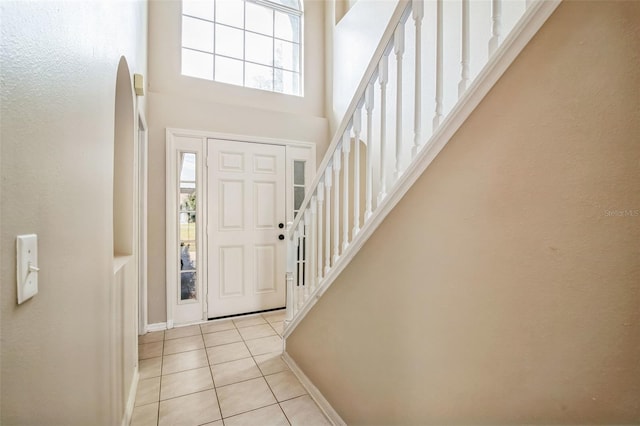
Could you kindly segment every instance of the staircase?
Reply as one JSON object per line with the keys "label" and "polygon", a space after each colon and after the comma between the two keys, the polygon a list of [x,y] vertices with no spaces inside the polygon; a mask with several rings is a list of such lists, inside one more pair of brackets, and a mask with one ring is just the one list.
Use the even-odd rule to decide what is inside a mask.
{"label": "staircase", "polygon": [[492,1],[473,2],[469,0],[425,2],[421,0],[400,0],[330,145],[294,222],[289,224],[287,236],[287,312],[284,334],[285,340],[349,263],[371,235],[433,160],[560,3],[560,0]]}

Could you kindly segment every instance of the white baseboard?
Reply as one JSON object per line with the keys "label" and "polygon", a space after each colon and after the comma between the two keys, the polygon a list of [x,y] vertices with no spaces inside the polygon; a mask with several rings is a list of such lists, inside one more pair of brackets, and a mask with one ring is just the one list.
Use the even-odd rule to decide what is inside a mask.
{"label": "white baseboard", "polygon": [[167,323],[165,322],[161,322],[163,323],[159,323],[147,324],[146,331],[147,332],[163,331],[167,329]]}
{"label": "white baseboard", "polygon": [[122,421],[121,426],[129,426],[131,422],[137,390],[139,379],[139,371],[136,365],[134,372],[133,378],[129,392],[129,394]]}
{"label": "white baseboard", "polygon": [[296,362],[292,359],[286,351],[282,354],[282,358],[307,391],[311,397],[334,426],[346,426],[346,424],[343,420],[321,393],[299,367]]}

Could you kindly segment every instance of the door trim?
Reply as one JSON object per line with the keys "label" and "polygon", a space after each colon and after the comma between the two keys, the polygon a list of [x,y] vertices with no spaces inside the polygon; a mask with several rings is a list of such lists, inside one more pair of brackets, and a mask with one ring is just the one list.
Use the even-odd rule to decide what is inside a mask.
{"label": "door trim", "polygon": [[[166,245],[165,264],[166,277],[165,281],[166,297],[167,329],[173,328],[175,324],[175,300],[174,296],[177,292],[178,283],[175,278],[178,259],[177,254],[172,248],[177,246],[177,236],[175,229],[176,216],[175,211],[177,207],[176,201],[171,190],[176,184],[176,172],[175,165],[177,160],[176,153],[179,145],[184,146],[185,140],[189,140],[188,144],[201,154],[201,172],[197,174],[200,181],[198,195],[203,202],[198,203],[198,216],[204,218],[208,217],[206,196],[207,192],[206,183],[207,168],[206,160],[208,153],[207,139],[220,139],[232,141],[285,146],[286,174],[288,178],[290,162],[296,159],[302,159],[310,162],[310,175],[307,182],[311,183],[317,168],[316,155],[316,144],[312,142],[244,135],[174,128],[166,128],[166,182],[165,241]],[[199,275],[206,278],[200,280],[200,311],[202,315],[200,319],[186,322],[180,322],[178,326],[208,321],[207,291],[208,282],[206,261],[200,260],[197,262]],[[207,234],[206,223],[197,228],[201,259],[207,259]],[[309,155],[304,158],[300,158],[300,148],[306,148]],[[289,196],[287,196],[287,213],[289,208]],[[289,181],[285,178],[286,186]],[[182,141],[178,144],[179,137]]]}
{"label": "door trim", "polygon": [[[203,244],[204,240],[203,225],[196,222],[196,245],[198,249],[196,253],[197,277],[197,301],[186,301],[182,303],[177,303],[179,281],[178,277],[180,272],[178,268],[179,256],[178,244],[179,238],[177,225],[178,215],[177,211],[179,206],[177,192],[179,176],[178,151],[196,153],[196,218],[206,217],[206,186],[205,171],[206,145],[201,137],[182,134],[177,134],[167,137],[166,152],[166,198],[165,225],[166,293],[167,329],[173,328],[175,318],[179,315],[189,316],[189,320],[179,318],[179,324],[198,323],[202,317],[202,305],[206,306],[202,289],[202,276],[206,276],[206,267],[201,260],[206,258],[206,248]],[[199,313],[193,309],[200,309]]]}
{"label": "door trim", "polygon": [[138,208],[137,212],[138,228],[138,281],[139,285],[138,296],[138,334],[142,335],[147,332],[148,320],[148,273],[147,269],[148,265],[148,249],[147,244],[148,222],[147,218],[148,210],[148,129],[144,113],[139,108],[138,113],[138,158],[137,162],[138,166],[137,187]]}

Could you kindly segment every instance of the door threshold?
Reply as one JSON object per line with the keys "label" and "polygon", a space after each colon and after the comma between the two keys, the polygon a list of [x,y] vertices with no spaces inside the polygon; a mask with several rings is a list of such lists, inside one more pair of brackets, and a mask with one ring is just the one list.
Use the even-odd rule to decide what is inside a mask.
{"label": "door threshold", "polygon": [[218,320],[222,319],[238,317],[264,313],[286,309],[286,307],[278,307],[280,308],[275,308],[250,312],[238,314],[224,315],[226,316],[211,317],[207,319],[209,320]]}

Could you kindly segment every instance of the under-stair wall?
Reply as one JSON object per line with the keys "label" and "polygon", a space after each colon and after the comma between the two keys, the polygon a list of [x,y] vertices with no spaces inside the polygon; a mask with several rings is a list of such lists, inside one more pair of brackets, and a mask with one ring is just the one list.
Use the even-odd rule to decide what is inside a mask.
{"label": "under-stair wall", "polygon": [[564,1],[437,157],[286,340],[286,350],[347,424],[640,424],[640,207],[640,2],[584,2]]}
{"label": "under-stair wall", "polygon": [[[561,0],[531,0],[470,2],[399,0],[395,7],[335,133],[313,181],[308,187],[298,215],[287,229],[287,316],[284,337],[288,337],[315,302],[325,292],[370,236],[428,166],[559,4]],[[364,156],[364,165],[351,159]]]}

